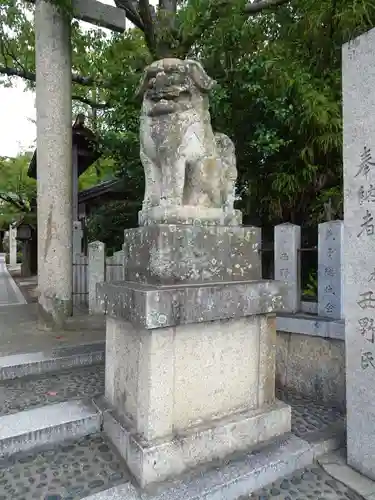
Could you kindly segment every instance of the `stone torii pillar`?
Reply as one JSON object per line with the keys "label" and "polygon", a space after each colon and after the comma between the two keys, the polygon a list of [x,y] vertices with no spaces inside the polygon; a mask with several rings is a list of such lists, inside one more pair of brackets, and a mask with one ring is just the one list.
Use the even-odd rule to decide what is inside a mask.
{"label": "stone torii pillar", "polygon": [[[72,116],[71,93],[71,52],[70,31],[71,19],[53,3],[43,0],[36,0],[35,7],[36,106],[37,124],[37,153],[38,175],[37,179],[38,207],[38,280],[40,313],[59,326],[63,326],[65,318],[72,315],[72,232],[73,224],[72,193]],[[125,11],[93,0],[73,0],[73,10],[76,18],[119,32],[125,31]]]}

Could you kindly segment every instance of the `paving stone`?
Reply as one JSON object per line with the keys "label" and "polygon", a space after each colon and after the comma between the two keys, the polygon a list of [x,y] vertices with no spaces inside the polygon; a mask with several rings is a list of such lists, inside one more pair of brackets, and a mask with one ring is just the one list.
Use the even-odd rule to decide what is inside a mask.
{"label": "paving stone", "polygon": [[277,391],[277,397],[292,406],[292,432],[299,437],[304,438],[310,433],[313,433],[319,431],[323,431],[331,426],[340,422],[344,424],[345,416],[337,409],[328,407],[315,401],[306,399],[286,391]]}
{"label": "paving stone", "polygon": [[[102,435],[86,437],[67,445],[56,445],[52,448],[47,448],[31,453],[15,455],[10,461],[2,460],[0,467],[0,499],[13,500],[31,499],[46,500],[72,499],[76,500],[125,482],[130,478],[125,464],[110,444],[106,443]],[[81,452],[80,457],[86,460],[88,467],[83,467],[83,464],[75,460],[75,455],[77,451]],[[111,462],[104,460],[101,449],[105,449],[107,455],[111,455]],[[115,475],[113,472],[113,465],[117,470]]]}
{"label": "paving stone", "polygon": [[363,497],[353,491],[343,484],[335,481],[319,467],[314,466],[301,470],[297,471],[293,474],[283,478],[259,490],[254,492],[249,497],[242,497],[242,500],[248,499],[257,500],[269,499],[284,500],[304,500],[308,499],[321,500],[363,500]]}
{"label": "paving stone", "polygon": [[45,374],[0,382],[0,416],[12,414],[23,410],[74,399],[80,399],[86,397],[91,398],[100,395],[104,392],[104,366],[100,365],[95,366],[81,367],[53,374]]}

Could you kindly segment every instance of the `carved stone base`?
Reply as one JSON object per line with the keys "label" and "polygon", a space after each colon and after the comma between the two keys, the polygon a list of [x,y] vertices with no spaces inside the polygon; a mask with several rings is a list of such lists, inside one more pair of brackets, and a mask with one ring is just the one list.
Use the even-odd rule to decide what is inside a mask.
{"label": "carved stone base", "polygon": [[124,234],[124,277],[126,281],[145,283],[160,285],[236,281],[257,280],[261,279],[261,256],[259,252],[261,232],[259,228],[235,226],[201,226],[164,224],[148,226],[126,230]]}
{"label": "carved stone base", "polygon": [[258,445],[290,431],[291,421],[291,407],[277,400],[273,405],[263,409],[244,412],[212,422],[208,425],[202,424],[190,429],[184,433],[159,440],[148,441],[135,433],[130,422],[115,416],[115,411],[105,411],[104,416],[103,430],[125,460],[131,472],[140,486],[144,488],[153,483],[159,482],[179,475],[200,465],[207,464],[214,460],[221,460],[236,453],[243,451],[249,451]]}
{"label": "carved stone base", "polygon": [[237,226],[242,224],[242,213],[238,210],[227,212],[219,208],[208,208],[184,205],[182,206],[163,206],[153,207],[147,210],[143,210],[139,212],[138,221],[140,226],[144,225],[165,224],[178,224],[204,226],[216,225],[233,226]]}

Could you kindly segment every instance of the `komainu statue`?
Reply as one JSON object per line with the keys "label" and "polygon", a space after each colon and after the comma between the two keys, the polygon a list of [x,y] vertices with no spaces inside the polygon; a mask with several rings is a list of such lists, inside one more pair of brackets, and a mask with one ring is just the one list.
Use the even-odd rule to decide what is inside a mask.
{"label": "komainu statue", "polygon": [[208,94],[215,82],[208,76],[201,64],[196,61],[170,58],[154,62],[146,68],[138,92],[143,98],[140,126],[140,155],[145,173],[145,193],[142,211],[143,215],[161,208],[166,213],[169,209],[188,210],[203,211],[214,213],[233,212],[234,193],[237,174],[234,144],[225,134],[212,132]]}

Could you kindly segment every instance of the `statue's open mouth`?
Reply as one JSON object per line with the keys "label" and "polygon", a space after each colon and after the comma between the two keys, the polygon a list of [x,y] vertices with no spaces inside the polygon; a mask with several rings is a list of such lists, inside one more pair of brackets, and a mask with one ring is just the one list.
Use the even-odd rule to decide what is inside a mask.
{"label": "statue's open mouth", "polygon": [[152,107],[149,112],[149,116],[158,116],[171,113],[176,112],[177,109],[176,104],[173,100],[161,98],[157,101],[154,101],[155,103]]}
{"label": "statue's open mouth", "polygon": [[172,89],[168,90],[167,89],[160,91],[152,89],[148,91],[148,95],[147,97],[151,100],[157,102],[159,102],[163,100],[173,100],[178,98],[180,94],[180,91]]}

